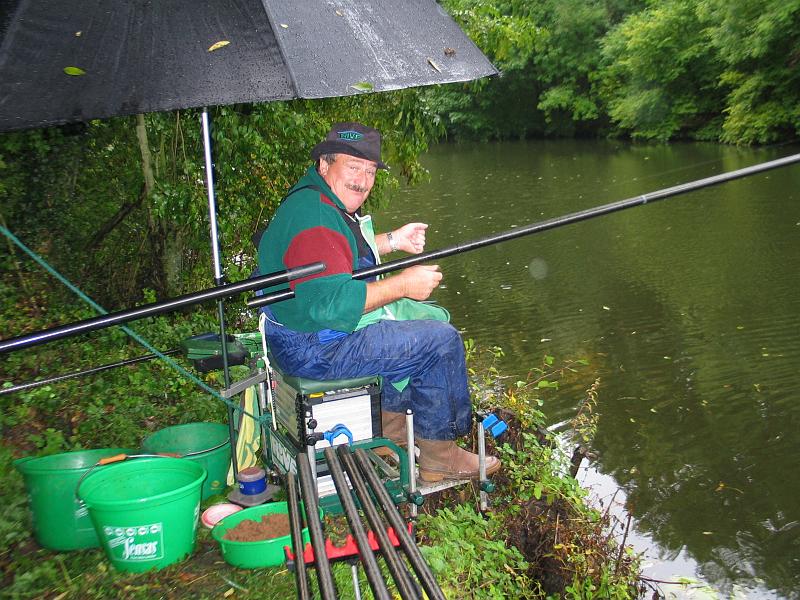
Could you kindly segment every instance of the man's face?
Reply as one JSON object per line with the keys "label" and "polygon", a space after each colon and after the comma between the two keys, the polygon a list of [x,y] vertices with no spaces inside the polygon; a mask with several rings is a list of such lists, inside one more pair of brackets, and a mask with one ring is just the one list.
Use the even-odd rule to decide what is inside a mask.
{"label": "man's face", "polygon": [[320,160],[319,172],[331,189],[342,202],[348,212],[352,213],[362,206],[366,200],[374,184],[377,167],[376,163],[372,161],[340,153],[332,164],[323,159]]}

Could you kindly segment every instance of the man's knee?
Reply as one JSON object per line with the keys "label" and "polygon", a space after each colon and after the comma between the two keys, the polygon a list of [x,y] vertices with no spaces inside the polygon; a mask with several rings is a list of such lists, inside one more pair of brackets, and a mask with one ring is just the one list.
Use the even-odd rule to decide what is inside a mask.
{"label": "man's knee", "polygon": [[456,350],[463,353],[463,341],[458,331],[450,324],[446,322],[431,320],[419,321],[414,321],[415,328],[418,334],[428,340],[431,349],[440,348],[450,351]]}

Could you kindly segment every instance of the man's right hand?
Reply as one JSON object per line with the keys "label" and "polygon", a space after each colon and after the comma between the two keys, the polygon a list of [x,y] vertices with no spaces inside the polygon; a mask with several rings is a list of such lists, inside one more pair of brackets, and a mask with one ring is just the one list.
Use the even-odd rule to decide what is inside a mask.
{"label": "man's right hand", "polygon": [[403,279],[403,295],[408,298],[420,301],[426,300],[431,294],[434,289],[439,286],[443,276],[438,265],[416,265],[402,271],[396,276]]}
{"label": "man's right hand", "polygon": [[367,292],[364,310],[365,313],[404,297],[419,301],[426,300],[440,283],[443,277],[438,265],[416,265],[401,271],[397,274],[377,281],[367,283]]}

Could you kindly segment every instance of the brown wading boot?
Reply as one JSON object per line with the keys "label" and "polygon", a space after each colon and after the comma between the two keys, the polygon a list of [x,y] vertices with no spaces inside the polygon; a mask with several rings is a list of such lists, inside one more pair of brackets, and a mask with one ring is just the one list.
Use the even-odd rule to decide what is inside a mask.
{"label": "brown wading boot", "polygon": [[[420,478],[427,482],[435,482],[444,479],[473,479],[479,477],[479,464],[478,455],[461,448],[453,441],[447,440],[426,440],[417,438],[416,442],[420,449],[420,453],[418,458]],[[486,475],[488,476],[498,471],[502,464],[497,457],[486,455]]]}
{"label": "brown wading boot", "polygon": [[[407,447],[407,441],[406,414],[383,410],[381,414],[382,428],[382,437],[387,438],[402,448]],[[381,456],[387,456],[395,453],[388,447],[382,446],[375,449],[375,453]]]}

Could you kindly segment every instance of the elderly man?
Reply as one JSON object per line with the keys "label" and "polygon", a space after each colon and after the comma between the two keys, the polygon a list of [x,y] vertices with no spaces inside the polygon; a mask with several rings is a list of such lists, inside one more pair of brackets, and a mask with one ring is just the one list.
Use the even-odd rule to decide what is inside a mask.
{"label": "elderly man", "polygon": [[[384,436],[399,444],[405,444],[405,409],[414,410],[416,443],[419,447],[420,477],[426,481],[477,477],[478,456],[459,447],[453,440],[471,429],[471,406],[466,375],[463,342],[443,309],[423,303],[443,279],[437,265],[418,265],[381,279],[366,281],[352,279],[353,270],[377,264],[380,256],[397,250],[417,254],[424,250],[426,223],[409,223],[392,232],[374,235],[370,218],[359,213],[373,186],[377,169],[388,168],[381,160],[381,137],[379,131],[358,123],[338,123],[310,153],[316,162],[287,194],[259,243],[259,267],[263,274],[321,261],[326,264],[325,272],[289,283],[296,296],[267,308],[266,336],[275,360],[286,374],[321,380],[380,375],[384,378],[382,423]],[[489,456],[486,463],[489,475],[500,469],[499,459]]]}

